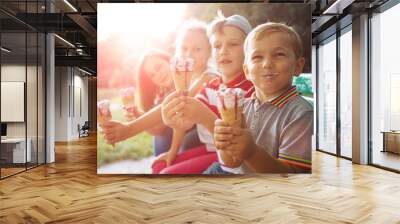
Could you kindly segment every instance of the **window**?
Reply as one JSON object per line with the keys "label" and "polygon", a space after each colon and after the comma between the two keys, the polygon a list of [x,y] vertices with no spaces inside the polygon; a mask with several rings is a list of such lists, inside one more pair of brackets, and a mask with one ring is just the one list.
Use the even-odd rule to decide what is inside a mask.
{"label": "window", "polygon": [[371,22],[372,35],[371,40],[371,69],[371,112],[371,118],[372,162],[373,164],[397,170],[400,170],[400,155],[392,152],[385,147],[393,143],[395,148],[400,148],[400,133],[396,134],[397,137],[384,138],[385,132],[392,136],[391,131],[400,131],[400,64],[398,61],[398,54],[400,51],[400,33],[393,27],[398,27],[398,21],[400,21],[400,3],[382,13],[373,15]]}
{"label": "window", "polygon": [[336,40],[336,36],[332,36],[327,42],[320,45],[318,49],[318,119],[318,142],[317,149],[336,154],[336,92]]}
{"label": "window", "polygon": [[352,38],[351,25],[348,31],[344,33],[340,36],[340,154],[345,157],[352,158]]}
{"label": "window", "polygon": [[[0,111],[9,115],[14,112],[19,118],[15,120],[11,120],[1,117],[1,123],[7,125],[7,132],[0,145],[0,177],[1,179],[37,166],[45,162],[45,68],[45,60],[46,56],[45,47],[45,34],[36,29],[25,26],[23,23],[15,22],[16,19],[0,11],[0,17],[9,22],[1,24],[0,35],[1,54],[0,61],[0,77],[2,98],[13,93],[16,98],[22,100],[22,106],[18,113],[9,109],[4,100],[0,106]],[[24,13],[40,13],[42,9],[40,6],[44,5],[45,1],[23,2],[22,1],[17,3],[20,10],[20,16]],[[10,3],[1,1],[0,5],[5,6]],[[10,90],[10,86],[15,88]]]}

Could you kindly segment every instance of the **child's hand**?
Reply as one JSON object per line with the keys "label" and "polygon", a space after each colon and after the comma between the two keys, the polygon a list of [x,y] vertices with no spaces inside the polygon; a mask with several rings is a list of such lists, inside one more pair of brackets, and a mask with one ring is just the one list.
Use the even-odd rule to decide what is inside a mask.
{"label": "child's hand", "polygon": [[182,117],[194,123],[201,123],[201,118],[203,114],[204,116],[204,110],[208,110],[208,109],[204,104],[192,97],[190,97],[186,96],[182,98],[184,102],[184,105],[182,111]]}
{"label": "child's hand", "polygon": [[161,110],[162,118],[164,124],[172,128],[180,130],[185,131],[191,128],[191,127],[195,124],[182,116],[183,112],[182,111],[184,107],[184,103],[182,95],[180,92],[175,92],[166,97],[162,104]]}
{"label": "child's hand", "polygon": [[128,107],[123,106],[122,109],[123,107],[123,112],[124,116],[127,121],[131,121],[135,119],[141,115],[141,114],[138,108],[135,106],[127,108]]}
{"label": "child's hand", "polygon": [[236,159],[242,161],[247,159],[251,157],[254,152],[256,148],[256,145],[253,139],[253,137],[251,133],[248,129],[239,127],[231,127],[231,135],[229,139],[230,143],[231,144],[224,144],[222,150],[223,150]]}
{"label": "child's hand", "polygon": [[172,151],[174,150],[170,150],[167,152],[167,156],[165,160],[166,160],[167,167],[171,165],[172,165],[173,161],[175,160],[177,156],[177,152]]}
{"label": "child's hand", "polygon": [[231,142],[233,138],[232,127],[230,127],[228,123],[220,119],[217,119],[215,122],[214,132],[213,136],[214,138],[214,142],[217,149],[219,149],[223,150],[227,147],[231,145]]}
{"label": "child's hand", "polygon": [[235,136],[233,134],[233,128],[226,122],[220,119],[215,120],[214,134],[214,138],[215,146],[223,152],[219,155],[223,161],[225,166],[230,167],[238,167],[242,162],[243,161],[238,158],[234,157],[234,154],[230,151],[225,149],[233,145],[232,144],[233,140]]}
{"label": "child's hand", "polygon": [[153,162],[151,166],[152,168],[158,161],[162,161],[163,159],[165,162],[168,155],[166,154],[169,152],[166,152],[159,154],[155,160]]}
{"label": "child's hand", "polygon": [[129,133],[129,126],[115,120],[111,120],[106,122],[101,126],[103,131],[104,137],[107,143],[109,144],[113,144],[119,142],[128,138],[131,137]]}
{"label": "child's hand", "polygon": [[152,165],[152,166],[157,162],[163,160],[167,163],[166,164],[167,167],[172,165],[173,161],[176,159],[177,153],[176,153],[171,150],[170,150],[167,152],[162,153],[155,159]]}

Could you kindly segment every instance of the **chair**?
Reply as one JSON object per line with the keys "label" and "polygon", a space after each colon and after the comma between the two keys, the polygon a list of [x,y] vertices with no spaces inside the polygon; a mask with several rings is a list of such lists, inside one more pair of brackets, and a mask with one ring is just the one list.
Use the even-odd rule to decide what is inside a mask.
{"label": "chair", "polygon": [[81,128],[79,124],[78,126],[79,136],[79,138],[82,137],[87,137],[89,134],[90,125],[89,121],[85,121],[84,126],[83,124]]}

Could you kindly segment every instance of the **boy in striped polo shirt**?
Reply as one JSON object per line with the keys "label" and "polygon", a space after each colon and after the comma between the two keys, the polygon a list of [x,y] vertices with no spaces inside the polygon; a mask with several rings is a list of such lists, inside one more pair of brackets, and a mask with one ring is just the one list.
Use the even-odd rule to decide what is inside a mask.
{"label": "boy in striped polo shirt", "polygon": [[[302,56],[302,44],[299,36],[292,28],[280,23],[267,23],[258,26],[248,35],[244,44],[245,60],[243,67],[246,77],[255,85],[255,92],[252,97],[245,102],[244,111],[244,120],[246,124],[241,127],[231,127],[226,123],[219,119],[215,121],[214,136],[215,144],[217,148],[242,161],[242,170],[246,173],[309,173],[311,169],[311,137],[313,129],[313,108],[306,100],[302,98],[292,85],[292,78],[302,72],[305,60]],[[218,164],[214,164],[208,169],[208,173],[223,173]]]}

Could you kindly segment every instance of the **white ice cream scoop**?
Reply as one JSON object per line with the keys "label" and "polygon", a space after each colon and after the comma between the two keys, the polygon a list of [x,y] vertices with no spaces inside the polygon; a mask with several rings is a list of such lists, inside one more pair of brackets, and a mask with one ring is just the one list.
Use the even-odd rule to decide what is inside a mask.
{"label": "white ice cream scoop", "polygon": [[175,57],[171,59],[170,63],[170,67],[172,71],[185,72],[192,72],[194,68],[194,59],[190,58],[179,58]]}

